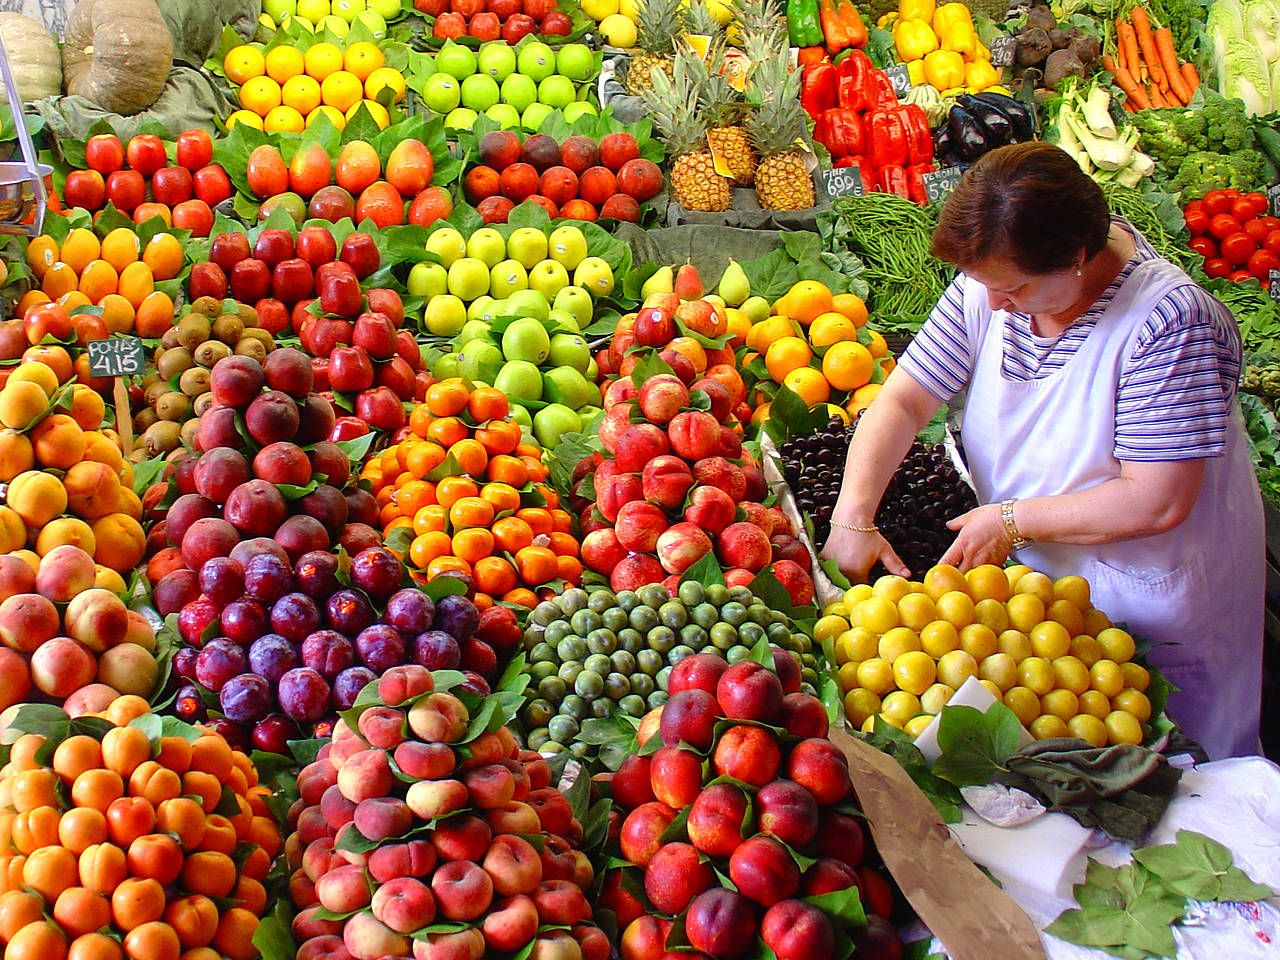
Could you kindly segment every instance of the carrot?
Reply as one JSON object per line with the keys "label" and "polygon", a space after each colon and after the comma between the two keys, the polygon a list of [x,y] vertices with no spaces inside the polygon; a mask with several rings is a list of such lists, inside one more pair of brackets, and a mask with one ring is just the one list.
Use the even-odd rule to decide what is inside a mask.
{"label": "carrot", "polygon": [[1145,9],[1140,6],[1134,6],[1131,11],[1131,18],[1139,49],[1146,64],[1150,75],[1155,83],[1163,90],[1168,88],[1168,82],[1161,65],[1149,19]]}
{"label": "carrot", "polygon": [[1200,84],[1200,78],[1194,64],[1189,62],[1181,64],[1181,72],[1184,80],[1191,94],[1193,94]]}
{"label": "carrot", "polygon": [[1134,105],[1132,99],[1126,98],[1122,105],[1125,110],[1130,113],[1136,113],[1137,109]]}
{"label": "carrot", "polygon": [[1155,32],[1156,47],[1161,61],[1161,65],[1167,76],[1170,89],[1184,105],[1190,102],[1191,94],[1179,68],[1176,53],[1174,49],[1171,31],[1168,27],[1160,27]]}
{"label": "carrot", "polygon": [[1101,59],[1102,64],[1105,70],[1109,71],[1110,73],[1115,74],[1118,68],[1124,68],[1122,63],[1118,64],[1116,58],[1110,55],[1103,55]]}
{"label": "carrot", "polygon": [[1151,106],[1158,109],[1169,106],[1158,85],[1152,82],[1147,91]]}
{"label": "carrot", "polygon": [[1130,71],[1117,66],[1117,69],[1113,71],[1117,84],[1126,95],[1125,107],[1132,103],[1136,109],[1145,109],[1151,106],[1150,101]]}
{"label": "carrot", "polygon": [[1135,78],[1138,78],[1142,63],[1134,29],[1129,23],[1121,19],[1116,20],[1117,41],[1123,55],[1122,59],[1125,66]]}

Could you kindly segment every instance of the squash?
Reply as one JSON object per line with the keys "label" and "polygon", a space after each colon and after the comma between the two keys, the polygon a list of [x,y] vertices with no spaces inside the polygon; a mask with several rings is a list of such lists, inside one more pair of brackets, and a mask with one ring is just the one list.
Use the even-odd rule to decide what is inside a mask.
{"label": "squash", "polygon": [[[60,95],[62,86],[62,66],[56,38],[36,20],[17,13],[0,12],[0,34],[21,100],[27,102]],[[0,83],[0,104],[7,104],[8,98],[4,87]]]}
{"label": "squash", "polygon": [[154,0],[80,0],[69,16],[65,30],[62,54],[63,70],[68,94],[84,96],[103,109],[121,115],[135,114],[154,104],[164,87],[173,63],[173,42],[168,28]]}

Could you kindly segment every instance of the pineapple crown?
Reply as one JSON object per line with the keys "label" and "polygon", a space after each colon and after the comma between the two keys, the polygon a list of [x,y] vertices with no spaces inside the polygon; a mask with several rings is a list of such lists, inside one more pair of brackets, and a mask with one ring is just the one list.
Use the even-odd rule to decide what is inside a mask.
{"label": "pineapple crown", "polygon": [[731,39],[738,44],[752,63],[759,63],[772,54],[788,47],[787,25],[780,0],[734,0],[732,10]]}
{"label": "pineapple crown", "polygon": [[737,90],[733,87],[723,69],[725,59],[723,42],[713,42],[706,60],[693,56],[681,62],[686,64],[697,92],[699,105],[709,127],[729,126],[739,122],[746,108]]}
{"label": "pineapple crown", "polygon": [[705,151],[708,122],[699,102],[699,91],[693,78],[702,59],[685,47],[676,52],[674,78],[668,78],[663,70],[654,66],[650,71],[651,87],[641,90],[641,96],[653,122],[670,155],[674,157]]}
{"label": "pineapple crown", "polygon": [[673,56],[675,52],[675,40],[682,27],[681,0],[639,0],[636,10],[637,47],[646,52],[663,57]]}
{"label": "pineapple crown", "polygon": [[711,37],[713,44],[724,39],[724,30],[720,23],[711,12],[705,0],[690,0],[681,13],[681,26],[683,33],[690,35]]}
{"label": "pineapple crown", "polygon": [[804,141],[807,131],[804,112],[798,100],[802,73],[790,65],[788,54],[785,50],[770,55],[758,62],[751,75],[748,99],[755,107],[747,117],[745,123],[752,145],[763,158],[796,151],[796,140]]}

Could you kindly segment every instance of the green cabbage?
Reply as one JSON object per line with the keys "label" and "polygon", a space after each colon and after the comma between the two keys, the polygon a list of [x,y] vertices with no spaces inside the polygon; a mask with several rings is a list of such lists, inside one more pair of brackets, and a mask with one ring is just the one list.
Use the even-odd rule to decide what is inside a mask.
{"label": "green cabbage", "polygon": [[1219,92],[1229,98],[1239,98],[1244,102],[1247,115],[1269,114],[1280,102],[1280,70],[1280,0],[1218,0],[1208,10],[1206,32],[1211,44],[1211,61]]}
{"label": "green cabbage", "polygon": [[1257,46],[1244,39],[1229,39],[1226,44],[1223,68],[1220,78],[1220,88],[1223,95],[1229,98],[1239,98],[1244,102],[1246,114],[1255,115],[1270,113],[1272,109],[1271,76],[1271,64],[1265,59]]}
{"label": "green cabbage", "polygon": [[1252,40],[1268,64],[1274,64],[1280,57],[1280,5],[1273,0],[1250,0],[1244,7],[1246,36]]}

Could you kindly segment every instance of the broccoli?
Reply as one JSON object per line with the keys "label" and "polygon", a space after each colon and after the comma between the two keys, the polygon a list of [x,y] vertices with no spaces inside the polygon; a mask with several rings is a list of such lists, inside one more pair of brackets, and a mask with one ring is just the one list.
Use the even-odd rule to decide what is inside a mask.
{"label": "broccoli", "polygon": [[1141,134],[1140,147],[1157,161],[1168,164],[1186,155],[1189,150],[1188,139],[1183,132],[1178,129],[1178,112],[1163,110],[1144,109],[1133,115],[1131,121]]}
{"label": "broccoli", "polygon": [[1217,188],[1233,188],[1243,191],[1254,190],[1260,181],[1262,169],[1261,158],[1255,152],[1238,152],[1230,156],[1199,151],[1189,153],[1183,160],[1171,182],[1172,188],[1180,192],[1183,203],[1195,199],[1202,198],[1209,190]]}
{"label": "broccoli", "polygon": [[1254,146],[1254,133],[1249,121],[1245,115],[1243,102],[1237,99],[1219,99],[1210,101],[1198,112],[1205,124],[1204,141],[1198,145],[1201,149],[1209,149],[1221,152],[1232,153],[1242,150],[1252,150]]}
{"label": "broccoli", "polygon": [[1177,168],[1181,160],[1191,153],[1202,152],[1229,154],[1254,149],[1254,135],[1241,101],[1213,98],[1199,109],[1149,109],[1140,111],[1130,118],[1141,134],[1141,148],[1155,159],[1171,168]]}

